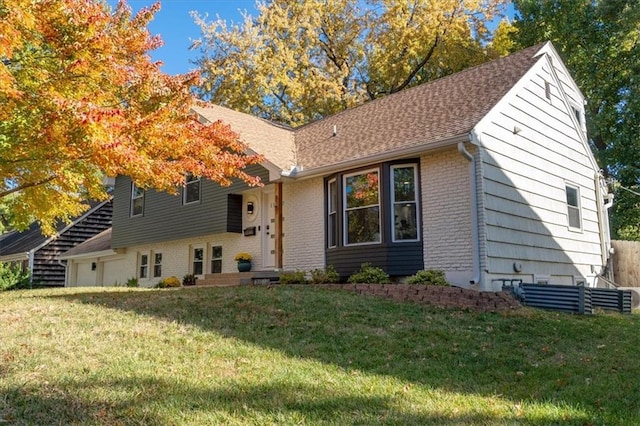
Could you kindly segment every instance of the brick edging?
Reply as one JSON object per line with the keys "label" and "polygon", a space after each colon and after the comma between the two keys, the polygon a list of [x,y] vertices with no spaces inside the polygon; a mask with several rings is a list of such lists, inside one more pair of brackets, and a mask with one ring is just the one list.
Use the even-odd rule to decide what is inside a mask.
{"label": "brick edging", "polygon": [[455,308],[466,309],[483,312],[492,312],[516,309],[522,306],[509,292],[484,292],[456,287],[448,286],[416,285],[404,284],[315,284],[313,287],[334,290],[341,290],[352,291],[360,294],[378,296],[400,301],[408,301],[427,304],[447,308]]}

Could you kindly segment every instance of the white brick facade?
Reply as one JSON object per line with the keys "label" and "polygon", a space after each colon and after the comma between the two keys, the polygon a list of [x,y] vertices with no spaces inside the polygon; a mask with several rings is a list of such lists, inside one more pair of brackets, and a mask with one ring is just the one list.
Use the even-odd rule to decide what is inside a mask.
{"label": "white brick facade", "polygon": [[294,270],[298,269],[308,271],[314,269],[323,269],[325,264],[324,201],[324,190],[322,177],[298,182],[286,183],[283,187],[283,213],[284,217],[283,226],[284,230],[283,249],[283,269],[288,270]]}
{"label": "white brick facade", "polygon": [[469,163],[456,149],[453,148],[421,157],[421,185],[424,261],[425,269],[440,269],[445,271],[449,280],[457,284],[467,286],[472,275],[473,263]]}

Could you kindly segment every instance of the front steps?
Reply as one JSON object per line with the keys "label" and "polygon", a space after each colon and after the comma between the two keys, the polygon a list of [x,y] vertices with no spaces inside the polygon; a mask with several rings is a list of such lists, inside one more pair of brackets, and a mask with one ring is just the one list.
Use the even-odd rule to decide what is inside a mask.
{"label": "front steps", "polygon": [[267,284],[279,282],[279,271],[251,271],[249,272],[226,273],[218,274],[206,274],[204,279],[198,279],[196,282],[196,286],[231,286],[257,284]]}

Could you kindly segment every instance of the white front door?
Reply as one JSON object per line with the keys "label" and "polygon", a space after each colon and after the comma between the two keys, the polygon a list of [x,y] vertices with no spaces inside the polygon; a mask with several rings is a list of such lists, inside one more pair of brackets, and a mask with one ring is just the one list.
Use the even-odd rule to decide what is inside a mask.
{"label": "white front door", "polygon": [[276,253],[276,236],[277,234],[275,212],[276,202],[274,187],[264,190],[262,198],[262,223],[261,227],[262,239],[262,248],[263,268],[267,269],[275,267]]}

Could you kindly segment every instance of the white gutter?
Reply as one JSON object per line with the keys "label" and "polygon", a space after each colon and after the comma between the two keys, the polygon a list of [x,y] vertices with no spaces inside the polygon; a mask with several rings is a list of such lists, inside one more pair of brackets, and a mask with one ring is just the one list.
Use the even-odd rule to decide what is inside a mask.
{"label": "white gutter", "polygon": [[[473,155],[466,149],[464,140],[457,144],[459,153],[469,162],[469,175],[471,202],[472,241],[473,261],[473,277],[469,283],[473,285],[479,285],[482,290],[482,282],[480,271],[479,231],[478,216],[478,204],[477,189],[478,189],[476,173],[476,166]],[[467,141],[479,146],[478,140],[473,131],[468,134]]]}
{"label": "white gutter", "polygon": [[613,194],[607,194],[607,203],[602,204],[603,199],[601,189],[601,184],[602,176],[600,172],[594,172],[594,181],[596,194],[598,218],[598,225],[600,238],[601,252],[602,270],[604,270],[608,264],[610,252],[609,253],[610,242],[609,227],[605,227],[605,220],[608,220],[608,211],[613,205]]}
{"label": "white gutter", "polygon": [[289,170],[283,171],[282,177],[300,179],[310,178],[324,175],[348,169],[351,169],[372,164],[377,162],[388,161],[422,154],[426,152],[438,150],[462,142],[469,142],[469,135],[466,133],[437,141],[433,143],[412,145],[412,146],[391,152],[387,151],[370,156],[338,163],[334,163],[324,166],[307,170],[303,170],[301,166],[294,166]]}

